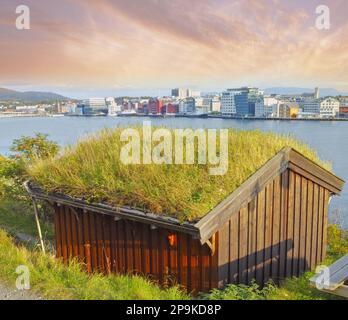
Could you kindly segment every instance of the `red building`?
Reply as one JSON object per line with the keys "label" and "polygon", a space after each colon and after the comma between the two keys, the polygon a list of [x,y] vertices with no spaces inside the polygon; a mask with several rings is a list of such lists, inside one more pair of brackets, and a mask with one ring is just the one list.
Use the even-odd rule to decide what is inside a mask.
{"label": "red building", "polygon": [[169,114],[177,114],[179,111],[179,105],[175,104],[169,103],[166,108],[166,113]]}
{"label": "red building", "polygon": [[163,102],[161,100],[157,99],[150,99],[149,103],[148,104],[148,113],[151,114],[161,114],[163,105]]}

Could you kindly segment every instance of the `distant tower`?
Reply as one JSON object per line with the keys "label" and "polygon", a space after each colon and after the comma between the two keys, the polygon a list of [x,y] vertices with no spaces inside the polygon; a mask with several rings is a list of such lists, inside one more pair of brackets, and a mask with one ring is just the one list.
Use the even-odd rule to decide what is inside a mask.
{"label": "distant tower", "polygon": [[320,97],[320,90],[317,86],[317,88],[315,88],[314,98],[317,99],[321,98]]}

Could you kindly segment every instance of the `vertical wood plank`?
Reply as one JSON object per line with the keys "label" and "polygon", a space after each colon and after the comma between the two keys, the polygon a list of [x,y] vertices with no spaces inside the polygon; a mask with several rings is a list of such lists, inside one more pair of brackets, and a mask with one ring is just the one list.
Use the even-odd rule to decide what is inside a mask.
{"label": "vertical wood plank", "polygon": [[223,288],[230,282],[229,275],[230,252],[230,222],[228,221],[223,227],[223,228],[219,230],[219,247],[218,251],[219,251],[218,257],[219,273],[219,288]]}
{"label": "vertical wood plank", "polygon": [[289,184],[289,169],[282,174],[281,189],[282,187],[281,206],[281,216],[280,239],[280,246],[279,269],[279,280],[283,280],[286,275],[286,263],[287,251],[286,253],[287,247],[287,229],[288,221],[287,217],[288,211]]}
{"label": "vertical wood plank", "polygon": [[156,228],[155,230],[151,229],[150,231],[151,251],[151,257],[150,261],[151,267],[151,275],[152,273],[155,279],[160,280],[159,269],[159,257],[158,250],[159,252],[159,247],[158,243],[159,243],[158,235],[158,231]]}
{"label": "vertical wood plank", "polygon": [[118,249],[118,238],[117,223],[114,219],[116,218],[112,217],[111,216],[110,223],[110,231],[111,251],[111,268],[112,272],[117,273],[121,272],[118,266],[118,254],[119,256]]}
{"label": "vertical wood plank", "polygon": [[141,274],[142,268],[142,242],[141,244],[142,238],[142,225],[139,225],[141,224],[135,222],[133,225],[134,243],[134,251],[135,273],[140,274]]}
{"label": "vertical wood plank", "polygon": [[266,194],[264,189],[257,196],[258,207],[257,210],[257,242],[256,265],[257,265],[256,272],[256,280],[259,285],[263,285],[264,260],[265,237],[265,198]]}
{"label": "vertical wood plank", "polygon": [[312,240],[311,261],[311,268],[313,271],[317,264],[317,238],[318,232],[317,234],[318,222],[318,217],[319,211],[318,213],[319,207],[319,186],[316,184],[314,184],[313,193],[313,215],[312,222]]}
{"label": "vertical wood plank", "polygon": [[308,182],[306,178],[302,177],[301,178],[301,203],[300,226],[300,239],[299,246],[300,244],[299,253],[299,274],[303,274],[307,269],[306,254],[306,243],[307,223],[307,219],[308,219],[307,215],[308,209],[307,210],[308,202],[307,204],[308,198]]}
{"label": "vertical wood plank", "polygon": [[61,232],[60,215],[60,211],[58,206],[56,204],[54,207],[54,216],[55,234],[55,238],[56,256],[57,258],[61,258],[62,256],[62,247]]}
{"label": "vertical wood plank", "polygon": [[191,290],[194,294],[198,294],[201,288],[201,270],[199,263],[200,249],[200,245],[199,241],[195,239],[191,239],[191,268]]}
{"label": "vertical wood plank", "polygon": [[63,261],[66,263],[68,259],[67,237],[67,232],[65,218],[65,210],[63,206],[60,206],[59,209],[60,222],[61,230],[61,235],[62,249],[62,253]]}
{"label": "vertical wood plank", "polygon": [[324,188],[320,186],[319,189],[319,193],[318,218],[317,237],[317,263],[319,263],[323,262],[322,257],[323,236],[323,222],[324,202]]}
{"label": "vertical wood plank", "polygon": [[247,280],[249,284],[254,280],[256,280],[256,256],[257,248],[256,244],[257,224],[257,199],[256,197],[251,200],[251,201],[248,206],[249,219],[248,234],[248,278]]}
{"label": "vertical wood plank", "polygon": [[189,292],[193,291],[192,290],[192,268],[191,257],[192,245],[191,236],[187,235],[186,239],[187,243],[187,287]]}
{"label": "vertical wood plank", "polygon": [[86,264],[86,260],[84,244],[84,233],[83,218],[83,214],[81,210],[82,209],[76,209],[77,221],[77,228],[78,248],[78,254],[81,260],[84,264]]}
{"label": "vertical wood plank", "polygon": [[151,249],[150,242],[150,226],[146,225],[143,225],[142,230],[142,243],[141,247],[142,251],[142,272],[147,275],[151,273],[150,262]]}
{"label": "vertical wood plank", "polygon": [[178,259],[180,268],[179,273],[179,281],[182,285],[184,288],[188,288],[188,264],[187,241],[187,237],[184,233],[179,233],[178,236]]}
{"label": "vertical wood plank", "polygon": [[80,258],[78,252],[78,236],[77,234],[78,222],[77,218],[78,219],[76,210],[72,208],[69,209],[70,213],[71,229],[72,238],[71,236],[72,246],[72,257],[79,258]]}
{"label": "vertical wood plank", "polygon": [[[231,218],[230,223],[230,263],[229,270],[230,274],[229,279],[231,284],[237,284],[239,281],[239,260],[238,262],[239,256],[239,213],[235,213]],[[220,247],[220,238],[219,240],[219,249]]]}
{"label": "vertical wood plank", "polygon": [[122,220],[120,220],[115,223],[117,226],[117,256],[118,264],[117,262],[118,268],[120,273],[125,274],[127,271],[127,262],[126,255],[127,257],[126,250],[126,243],[125,222]]}
{"label": "vertical wood plank", "polygon": [[300,275],[299,271],[300,253],[300,234],[301,206],[301,193],[302,191],[301,186],[302,188],[301,181],[301,176],[297,175],[295,175],[295,198],[294,221],[294,236],[293,240],[294,244],[293,252],[293,256],[292,275],[296,276]]}
{"label": "vertical wood plank", "polygon": [[205,292],[209,292],[211,288],[211,254],[212,254],[211,250],[207,245],[203,245],[201,254],[202,256],[202,291]]}
{"label": "vertical wood plank", "polygon": [[68,259],[69,259],[73,256],[72,239],[72,234],[71,221],[71,217],[69,207],[65,206],[64,206],[65,224],[67,240],[66,244],[67,246]]}
{"label": "vertical wood plank", "polygon": [[249,208],[245,207],[240,210],[239,227],[239,282],[242,284],[247,284],[248,268],[248,209]]}
{"label": "vertical wood plank", "polygon": [[272,278],[275,283],[279,283],[279,270],[280,248],[280,241],[281,219],[281,196],[282,192],[281,183],[281,175],[274,180],[274,198],[273,217],[273,221],[272,244],[272,257],[271,274]]}
{"label": "vertical wood plank", "polygon": [[306,264],[308,270],[311,269],[312,264],[311,262],[312,242],[312,235],[313,215],[313,182],[308,180],[308,184],[307,203],[307,221],[306,242],[306,253],[305,258],[307,262]]}
{"label": "vertical wood plank", "polygon": [[102,273],[106,272],[105,271],[105,266],[104,249],[105,251],[104,242],[103,225],[102,220],[103,216],[102,215],[97,213],[95,216],[96,230],[97,253],[97,259],[98,263],[97,270]]}
{"label": "vertical wood plank", "polygon": [[91,263],[92,271],[98,271],[98,265],[97,248],[96,231],[95,214],[90,212],[87,213],[89,220],[89,229],[90,235],[91,255]]}
{"label": "vertical wood plank", "polygon": [[272,252],[272,244],[273,222],[273,196],[274,198],[273,182],[266,186],[266,199],[265,222],[265,248],[264,261],[265,259],[264,266],[264,283],[267,283],[271,277]]}
{"label": "vertical wood plank", "polygon": [[171,243],[169,243],[169,264],[168,262],[170,280],[170,284],[175,284],[178,278],[178,233],[176,232],[171,232],[169,236],[171,237]]}
{"label": "vertical wood plank", "polygon": [[294,218],[295,212],[294,214],[295,200],[295,188],[296,184],[295,177],[295,173],[290,170],[289,177],[289,181],[288,210],[287,221],[286,254],[286,277],[291,277],[292,275],[293,256],[294,250]]}
{"label": "vertical wood plank", "polygon": [[322,254],[322,260],[326,260],[327,243],[327,239],[328,229],[327,231],[328,225],[328,215],[329,203],[329,199],[330,195],[328,190],[325,189],[324,196],[324,206],[323,225],[323,235]]}
{"label": "vertical wood plank", "polygon": [[82,212],[81,217],[82,215],[83,227],[83,235],[84,243],[83,241],[85,255],[86,259],[85,260],[87,272],[92,272],[92,267],[91,252],[91,248],[90,233],[89,220],[88,213]]}
{"label": "vertical wood plank", "polygon": [[104,215],[102,217],[102,222],[104,245],[103,255],[104,257],[104,270],[106,274],[110,274],[112,269],[112,262],[111,241],[111,233],[112,217]]}

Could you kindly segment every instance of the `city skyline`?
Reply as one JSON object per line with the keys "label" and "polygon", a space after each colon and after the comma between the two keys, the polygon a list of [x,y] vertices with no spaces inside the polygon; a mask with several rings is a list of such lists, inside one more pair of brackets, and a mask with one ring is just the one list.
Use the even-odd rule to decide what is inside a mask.
{"label": "city skyline", "polygon": [[[6,0],[1,3],[0,24],[0,40],[5,49],[0,52],[1,86],[22,90],[47,90],[78,98],[96,96],[135,94],[165,95],[167,89],[179,86],[197,88],[203,91],[220,91],[227,87],[236,87],[241,83],[262,88],[279,86],[336,88],[341,91],[348,91],[347,58],[348,48],[344,40],[348,35],[348,24],[345,18],[348,12],[343,0],[321,1],[311,0],[302,5],[300,1],[260,0],[230,1],[194,0],[189,3],[183,0],[169,1],[113,1],[103,0],[86,2],[79,0],[47,1],[43,2]],[[17,30],[15,26],[15,7],[24,3],[30,8],[31,30]],[[330,10],[330,30],[318,30],[315,25],[317,5],[326,4]]]}

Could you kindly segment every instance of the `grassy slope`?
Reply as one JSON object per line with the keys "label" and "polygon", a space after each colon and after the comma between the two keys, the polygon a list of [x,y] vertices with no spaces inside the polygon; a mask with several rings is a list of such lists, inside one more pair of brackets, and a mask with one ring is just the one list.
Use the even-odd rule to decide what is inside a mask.
{"label": "grassy slope", "polygon": [[[25,265],[29,267],[30,271],[32,289],[45,298],[58,299],[145,299],[149,300],[158,299],[187,299],[191,298],[176,287],[168,289],[162,289],[141,277],[121,276],[114,275],[107,277],[99,275],[87,275],[79,264],[74,262],[67,267],[51,256],[44,256],[39,252],[29,250],[23,247],[18,247],[14,245],[11,239],[5,232],[0,230],[0,280],[13,285],[17,276],[14,270],[20,265]],[[270,285],[261,291],[256,285],[248,286],[241,286],[231,285],[223,291],[215,290],[210,294],[202,295],[202,299],[218,300],[222,299],[227,300],[316,300],[337,299],[335,295],[324,294],[309,286],[309,279],[313,273],[308,273],[298,279],[290,279],[280,288]],[[329,230],[329,255],[326,263],[329,264],[341,256],[348,253],[348,234],[335,226],[331,226]]]}
{"label": "grassy slope", "polygon": [[[8,233],[14,234],[20,232],[35,237],[37,236],[37,231],[33,213],[33,208],[27,203],[23,201],[15,201],[10,199],[0,198],[0,227],[4,228]],[[41,221],[41,226],[43,235],[45,239],[49,240],[53,239],[53,227],[51,224]]]}
{"label": "grassy slope", "polygon": [[277,136],[271,133],[262,133],[258,131],[245,131],[229,130],[229,166],[227,174],[223,176],[210,176],[207,165],[122,165],[119,159],[121,147],[126,143],[120,142],[121,129],[111,131],[107,129],[81,142],[75,147],[67,149],[60,158],[37,162],[29,171],[31,178],[47,190],[53,192],[59,192],[94,201],[104,201],[114,205],[127,205],[157,213],[176,217],[182,221],[186,220],[193,221],[205,215],[239,186],[249,177],[285,146],[290,146],[296,149],[314,161],[319,162],[315,152],[303,144],[287,136]]}
{"label": "grassy slope", "polygon": [[20,265],[24,265],[28,267],[30,271],[30,282],[33,289],[45,298],[58,299],[80,299],[84,300],[91,299],[124,299],[128,300],[145,299],[153,300],[164,299],[187,299],[190,298],[176,287],[165,290],[161,289],[147,280],[141,277],[119,276],[113,276],[105,277],[101,275],[87,275],[82,269],[80,265],[74,262],[67,266],[63,265],[52,256],[45,256],[38,252],[29,250],[23,247],[16,247],[6,233],[0,230],[0,279],[13,286],[17,276],[15,272],[16,268]]}

